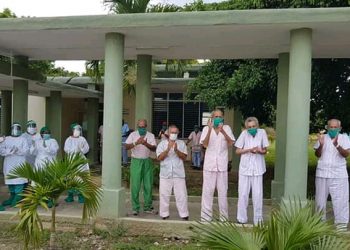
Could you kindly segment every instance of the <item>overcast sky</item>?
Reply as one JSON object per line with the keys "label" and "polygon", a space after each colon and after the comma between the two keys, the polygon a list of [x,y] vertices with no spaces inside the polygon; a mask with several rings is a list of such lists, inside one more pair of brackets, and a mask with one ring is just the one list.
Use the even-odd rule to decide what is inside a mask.
{"label": "overcast sky", "polygon": [[[0,0],[0,10],[3,10],[5,8],[9,8],[13,12],[19,17],[24,16],[38,17],[61,16],[91,15],[108,14],[108,7],[104,6],[102,0]],[[85,71],[84,61],[56,61],[56,66],[63,67],[70,71],[83,72]],[[151,4],[164,3],[168,3],[175,4],[181,6],[187,3],[193,2],[195,0],[151,0]],[[204,2],[219,2],[219,0],[204,0]]]}

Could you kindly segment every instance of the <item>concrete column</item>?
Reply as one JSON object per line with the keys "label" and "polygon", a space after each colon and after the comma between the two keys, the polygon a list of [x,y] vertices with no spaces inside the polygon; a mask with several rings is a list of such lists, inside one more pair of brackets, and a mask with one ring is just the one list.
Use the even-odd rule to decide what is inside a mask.
{"label": "concrete column", "polygon": [[28,115],[28,81],[26,80],[21,80],[15,79],[17,80],[13,80],[13,122],[17,122],[21,124],[22,128],[23,132],[24,131],[26,126]]}
{"label": "concrete column", "polygon": [[287,119],[288,129],[286,135],[286,160],[285,179],[284,200],[289,200],[289,198],[297,198],[303,201],[306,201],[307,185],[308,163],[308,146],[309,124],[311,81],[312,47],[312,30],[304,28],[291,31],[290,44],[289,79],[287,113]]}
{"label": "concrete column", "polygon": [[136,102],[135,107],[136,107],[135,114],[135,124],[137,124],[137,120],[143,118],[147,119],[148,123],[148,128],[152,128],[151,120],[152,116],[152,97],[151,84],[152,62],[152,56],[148,55],[137,55],[137,72],[136,95],[136,99],[135,97]]}
{"label": "concrete column", "polygon": [[7,91],[3,90],[2,92],[1,90],[1,135],[8,135],[10,134],[10,130],[12,118],[12,91]]}
{"label": "concrete column", "polygon": [[[13,122],[17,122],[21,124],[22,128],[22,130],[24,130],[27,122],[28,116],[28,81],[26,80],[22,80],[16,79],[14,80],[13,81]],[[28,67],[28,58],[23,56],[15,56],[14,60],[16,64],[18,64],[24,67]]]}
{"label": "concrete column", "polygon": [[[242,126],[242,119],[243,119],[241,111],[237,108],[235,108],[234,111],[233,129],[233,132],[236,139],[237,140],[241,132]],[[239,168],[240,156],[238,156],[235,152],[236,148],[234,146],[233,149],[232,166],[233,169],[238,170]]]}
{"label": "concrete column", "polygon": [[284,181],[285,175],[286,153],[286,143],[287,121],[288,90],[289,66],[289,53],[283,53],[279,55],[278,68],[277,98],[276,125],[276,142],[275,140],[276,157],[274,171],[274,179],[271,184],[271,197],[274,201],[279,202],[284,194]]}
{"label": "concrete column", "polygon": [[98,160],[98,144],[97,140],[98,140],[97,136],[98,130],[98,117],[99,99],[95,98],[88,98],[87,120],[87,140],[89,144],[90,148],[88,155],[88,160],[89,158],[90,163],[95,164]]}
{"label": "concrete column", "polygon": [[62,135],[62,95],[61,91],[51,91],[50,93],[50,97],[45,100],[47,100],[46,117],[46,125],[50,128],[52,137],[57,140],[57,141],[60,146],[60,151],[63,152]]}
{"label": "concrete column", "polygon": [[123,102],[123,77],[124,55],[124,35],[117,33],[107,33],[105,39],[105,66],[104,89],[104,108],[103,127],[104,125],[103,150],[102,181],[103,195],[99,215],[102,217],[113,218],[117,218],[125,215],[125,192],[121,182],[121,134]]}

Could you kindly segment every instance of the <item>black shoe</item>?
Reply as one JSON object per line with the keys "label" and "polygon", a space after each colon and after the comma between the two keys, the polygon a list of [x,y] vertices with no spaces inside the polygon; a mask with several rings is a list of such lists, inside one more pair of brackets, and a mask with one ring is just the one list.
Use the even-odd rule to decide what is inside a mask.
{"label": "black shoe", "polygon": [[166,220],[170,217],[168,216],[164,217],[161,218],[164,220]]}
{"label": "black shoe", "polygon": [[185,217],[180,218],[184,221],[188,221],[189,220],[189,216]]}
{"label": "black shoe", "polygon": [[139,212],[138,211],[134,211],[132,213],[134,216],[138,216]]}

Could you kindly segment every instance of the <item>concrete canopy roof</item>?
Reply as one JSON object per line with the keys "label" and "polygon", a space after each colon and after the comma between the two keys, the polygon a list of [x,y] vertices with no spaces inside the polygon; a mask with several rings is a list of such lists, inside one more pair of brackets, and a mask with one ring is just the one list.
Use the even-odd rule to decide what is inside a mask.
{"label": "concrete canopy roof", "polygon": [[135,59],[138,54],[146,54],[153,55],[155,59],[188,59],[205,58],[209,59],[248,58],[276,58],[280,52],[289,52],[289,42],[290,30],[307,27],[313,29],[313,58],[350,58],[350,8],[324,8],[322,9],[284,9],[194,12],[160,13],[65,17],[0,19],[0,54],[9,55],[23,55],[35,60],[43,59],[58,60],[81,60],[104,59],[104,52],[105,34],[109,32],[118,32],[125,35],[125,59]]}

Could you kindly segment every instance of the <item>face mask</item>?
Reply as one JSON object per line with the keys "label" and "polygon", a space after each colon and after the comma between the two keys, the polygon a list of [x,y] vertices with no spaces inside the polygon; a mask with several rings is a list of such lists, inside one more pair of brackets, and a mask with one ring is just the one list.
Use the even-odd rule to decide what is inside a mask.
{"label": "face mask", "polygon": [[32,135],[36,134],[37,130],[37,128],[32,127],[28,127],[27,130],[28,133]]}
{"label": "face mask", "polygon": [[74,129],[73,132],[73,137],[79,137],[81,133],[80,130]]}
{"label": "face mask", "polygon": [[216,119],[215,117],[213,121],[213,125],[216,129],[220,124],[223,124],[224,120],[224,119],[220,117],[216,117]]}
{"label": "face mask", "polygon": [[339,134],[340,130],[339,128],[331,128],[333,129],[328,129],[328,132],[327,132],[329,136],[333,139],[334,138]]}
{"label": "face mask", "polygon": [[254,137],[257,133],[257,128],[250,128],[246,131],[248,131],[248,133]]}
{"label": "face mask", "polygon": [[175,141],[176,140],[178,135],[176,133],[172,133],[169,135],[169,139],[173,141]]}
{"label": "face mask", "polygon": [[145,136],[147,132],[146,128],[138,128],[138,133],[139,131],[140,136]]}
{"label": "face mask", "polygon": [[51,137],[51,135],[49,134],[43,134],[43,139],[45,140],[49,140]]}

